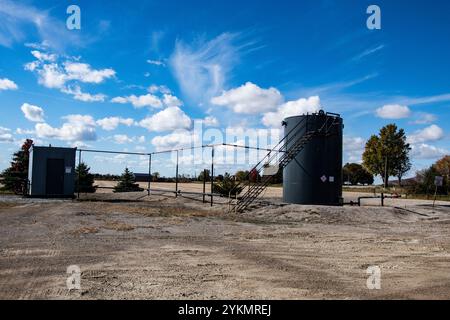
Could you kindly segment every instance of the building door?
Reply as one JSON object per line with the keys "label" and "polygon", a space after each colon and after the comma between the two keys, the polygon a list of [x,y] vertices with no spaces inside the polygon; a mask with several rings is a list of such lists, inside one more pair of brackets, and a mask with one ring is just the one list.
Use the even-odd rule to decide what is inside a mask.
{"label": "building door", "polygon": [[46,189],[46,195],[64,195],[64,159],[47,159],[47,166]]}

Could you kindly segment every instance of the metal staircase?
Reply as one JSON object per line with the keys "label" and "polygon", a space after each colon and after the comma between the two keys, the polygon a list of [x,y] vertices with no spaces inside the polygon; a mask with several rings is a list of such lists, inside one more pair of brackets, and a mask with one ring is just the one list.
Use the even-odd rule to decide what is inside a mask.
{"label": "metal staircase", "polygon": [[[247,209],[262,192],[266,189],[269,184],[278,173],[279,170],[283,170],[304,148],[315,136],[328,133],[329,129],[334,123],[334,117],[329,117],[322,111],[318,114],[323,116],[323,124],[318,128],[314,128],[308,131],[308,115],[302,118],[303,119],[283,137],[280,141],[250,172],[246,179],[235,186],[233,191],[241,189],[245,191],[243,195],[236,199],[235,203],[230,202],[230,211],[241,212]],[[256,176],[255,182],[250,181],[250,176]]]}

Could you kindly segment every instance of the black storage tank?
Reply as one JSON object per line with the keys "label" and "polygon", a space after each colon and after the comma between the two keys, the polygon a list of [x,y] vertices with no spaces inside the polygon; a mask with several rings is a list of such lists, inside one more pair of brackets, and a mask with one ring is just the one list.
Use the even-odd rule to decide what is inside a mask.
{"label": "black storage tank", "polygon": [[[285,203],[322,205],[342,205],[343,201],[342,196],[342,160],[343,138],[343,119],[338,115],[320,111],[319,113],[286,118],[283,123],[285,127],[285,136],[289,134],[293,135],[296,130],[291,131],[299,122],[303,121],[306,123],[298,126],[300,130],[297,139],[308,132],[320,130],[326,122],[326,129],[324,128],[321,133],[314,135],[312,139],[307,143],[302,151],[284,168],[283,175],[283,199]],[[287,149],[291,147],[294,141],[288,143]]]}

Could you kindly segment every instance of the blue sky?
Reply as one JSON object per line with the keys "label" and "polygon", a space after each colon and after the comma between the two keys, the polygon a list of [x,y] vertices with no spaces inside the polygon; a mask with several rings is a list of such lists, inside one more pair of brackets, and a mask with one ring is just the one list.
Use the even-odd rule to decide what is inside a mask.
{"label": "blue sky", "polygon": [[[360,161],[365,141],[385,124],[394,123],[405,130],[412,145],[413,173],[449,153],[450,111],[450,3],[446,1],[349,1],[126,1],[18,1],[0,0],[0,169],[7,168],[11,155],[26,137],[34,138],[36,144],[140,152],[149,152],[189,145],[194,122],[202,121],[203,130],[280,130],[280,120],[285,116],[322,109],[343,114],[345,126],[345,161]],[[117,173],[128,165],[136,172],[145,172],[146,157],[90,155],[85,158],[95,171]],[[81,30],[66,29],[67,6],[77,4],[81,10]],[[368,30],[366,8],[373,3],[381,8],[381,30]],[[170,176],[174,165],[161,155],[154,165],[154,170]],[[204,165],[191,166],[186,162],[182,170],[191,174],[197,173]],[[247,138],[246,143],[259,143]]]}

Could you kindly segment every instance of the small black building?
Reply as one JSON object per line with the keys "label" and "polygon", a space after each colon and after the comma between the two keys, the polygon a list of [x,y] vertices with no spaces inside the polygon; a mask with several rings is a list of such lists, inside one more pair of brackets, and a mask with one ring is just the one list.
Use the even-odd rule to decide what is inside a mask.
{"label": "small black building", "polygon": [[150,175],[147,173],[134,173],[135,178],[136,182],[148,182],[150,179]]}
{"label": "small black building", "polygon": [[33,145],[30,149],[30,156],[28,173],[29,187],[29,196],[38,197],[73,197],[75,189],[75,168],[76,148],[42,147]]}

